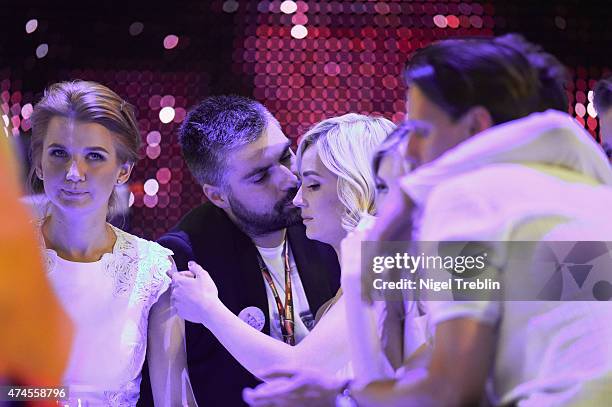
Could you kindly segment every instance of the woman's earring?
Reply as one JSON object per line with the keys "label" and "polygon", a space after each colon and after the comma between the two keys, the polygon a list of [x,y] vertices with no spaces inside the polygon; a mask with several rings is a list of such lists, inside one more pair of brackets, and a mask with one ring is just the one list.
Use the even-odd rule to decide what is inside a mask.
{"label": "woman's earring", "polygon": [[38,179],[42,181],[43,180],[44,180],[42,173],[42,171],[37,169],[36,168],[35,172]]}

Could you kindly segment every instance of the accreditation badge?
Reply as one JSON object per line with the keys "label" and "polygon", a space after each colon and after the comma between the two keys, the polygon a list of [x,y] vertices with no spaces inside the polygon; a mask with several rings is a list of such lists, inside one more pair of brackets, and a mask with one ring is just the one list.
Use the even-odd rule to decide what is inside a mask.
{"label": "accreditation badge", "polygon": [[239,314],[239,318],[257,330],[261,332],[265,324],[265,316],[262,310],[254,306],[250,306],[243,309]]}

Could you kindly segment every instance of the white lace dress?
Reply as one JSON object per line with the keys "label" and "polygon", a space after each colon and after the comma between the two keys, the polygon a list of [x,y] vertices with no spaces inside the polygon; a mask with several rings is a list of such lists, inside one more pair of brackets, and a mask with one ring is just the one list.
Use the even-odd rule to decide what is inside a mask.
{"label": "white lace dress", "polygon": [[105,254],[99,261],[90,263],[71,262],[60,258],[54,250],[43,248],[49,278],[57,296],[73,321],[75,332],[70,359],[63,380],[65,385],[69,386],[70,402],[61,403],[73,406],[135,406],[139,396],[139,389],[147,342],[148,315],[151,307],[168,288],[171,280],[165,273],[173,266],[169,257],[173,253],[154,242],[144,240],[113,227],[117,238],[112,253]]}

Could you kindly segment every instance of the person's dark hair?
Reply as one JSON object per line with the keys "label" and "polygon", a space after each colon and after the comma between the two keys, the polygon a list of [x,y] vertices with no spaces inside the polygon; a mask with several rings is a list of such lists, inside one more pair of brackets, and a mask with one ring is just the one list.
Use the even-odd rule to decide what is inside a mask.
{"label": "person's dark hair", "polygon": [[270,122],[278,124],[276,120],[262,104],[249,98],[232,95],[208,97],[190,111],[180,129],[179,134],[179,141],[184,159],[192,174],[200,184],[224,185],[224,171],[226,167],[228,154],[231,150],[248,144],[258,139]]}
{"label": "person's dark hair", "polygon": [[594,99],[593,99],[596,111],[600,115],[604,113],[608,109],[612,107],[612,75],[608,75],[610,76],[605,77],[598,81],[594,89]]}
{"label": "person's dark hair", "polygon": [[567,112],[569,103],[565,86],[569,78],[568,73],[564,65],[553,55],[544,51],[541,46],[527,41],[521,34],[511,33],[493,39],[496,42],[513,48],[524,54],[530,63],[537,71],[540,84],[540,104],[537,110],[542,111],[549,109],[555,109],[560,111]]}
{"label": "person's dark hair", "polygon": [[512,47],[487,39],[450,39],[434,43],[415,52],[408,62],[405,72],[405,78],[408,85],[415,85],[434,103],[456,120],[463,116],[471,107],[482,106],[488,110],[494,123],[499,124],[526,116],[539,109],[539,81],[537,71],[529,62],[525,55]]}

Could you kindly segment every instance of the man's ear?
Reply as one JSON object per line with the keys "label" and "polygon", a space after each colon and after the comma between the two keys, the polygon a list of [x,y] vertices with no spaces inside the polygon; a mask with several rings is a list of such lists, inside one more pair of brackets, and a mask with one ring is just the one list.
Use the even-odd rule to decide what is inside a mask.
{"label": "man's ear", "polygon": [[465,113],[462,120],[465,120],[465,124],[467,129],[469,133],[469,137],[488,129],[494,125],[494,123],[490,113],[485,107],[481,106],[474,106]]}
{"label": "man's ear", "polygon": [[134,163],[126,162],[121,166],[119,174],[117,178],[116,184],[119,185],[125,184],[128,180],[131,174],[132,170],[134,166]]}
{"label": "man's ear", "polygon": [[229,209],[229,202],[227,196],[227,194],[222,187],[208,184],[203,184],[203,191],[207,198],[212,203],[216,206],[222,209]]}

